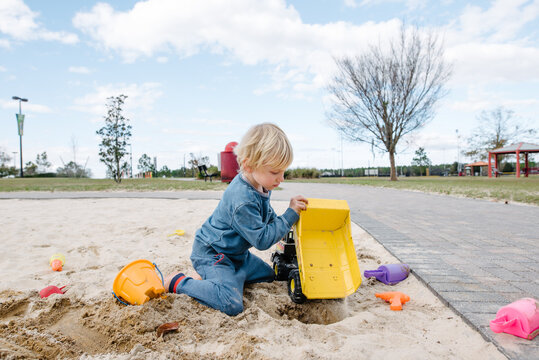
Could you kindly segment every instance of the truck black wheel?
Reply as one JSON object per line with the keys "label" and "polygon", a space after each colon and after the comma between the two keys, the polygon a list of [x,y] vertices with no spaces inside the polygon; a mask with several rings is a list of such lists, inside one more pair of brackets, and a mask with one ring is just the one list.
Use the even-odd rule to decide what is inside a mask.
{"label": "truck black wheel", "polygon": [[304,303],[307,299],[302,292],[299,270],[295,269],[290,271],[288,278],[288,293],[291,299],[295,303],[300,304]]}
{"label": "truck black wheel", "polygon": [[280,281],[286,281],[288,278],[288,272],[289,274],[288,268],[285,263],[285,261],[282,255],[280,254],[275,254],[271,257],[273,257],[273,268],[275,275],[275,280]]}

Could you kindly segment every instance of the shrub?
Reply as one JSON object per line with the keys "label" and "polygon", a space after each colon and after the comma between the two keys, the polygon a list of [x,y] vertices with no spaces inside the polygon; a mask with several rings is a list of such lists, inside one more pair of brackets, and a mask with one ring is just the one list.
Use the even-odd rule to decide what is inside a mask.
{"label": "shrub", "polygon": [[298,168],[294,169],[290,169],[286,171],[284,176],[286,179],[299,178],[308,178],[310,179],[315,178],[319,178],[320,176],[320,172],[318,169],[314,168]]}

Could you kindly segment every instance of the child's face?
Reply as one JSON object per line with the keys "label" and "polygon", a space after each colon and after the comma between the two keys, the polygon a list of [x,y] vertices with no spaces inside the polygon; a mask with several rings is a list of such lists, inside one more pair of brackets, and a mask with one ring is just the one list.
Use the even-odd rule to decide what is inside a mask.
{"label": "child's face", "polygon": [[254,170],[246,169],[251,181],[255,183],[251,184],[260,190],[263,190],[259,187],[262,187],[268,190],[272,190],[279,186],[280,183],[284,181],[284,169],[278,169],[268,166],[264,166]]}

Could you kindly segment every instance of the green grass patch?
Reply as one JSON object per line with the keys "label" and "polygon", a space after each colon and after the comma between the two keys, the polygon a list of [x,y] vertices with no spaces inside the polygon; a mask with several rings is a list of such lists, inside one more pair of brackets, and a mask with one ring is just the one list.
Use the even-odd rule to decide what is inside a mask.
{"label": "green grass patch", "polygon": [[124,179],[119,185],[110,179],[59,178],[25,178],[0,179],[0,192],[27,191],[47,191],[51,192],[56,191],[165,191],[188,190],[225,190],[226,184],[219,181],[209,182],[205,182],[200,180],[192,181],[175,180],[162,178],[142,179]]}
{"label": "green grass patch", "polygon": [[539,176],[531,176],[531,177],[518,179],[514,177],[491,178],[483,177],[412,177],[400,178],[395,183],[386,178],[342,178],[298,179],[292,181],[303,182],[313,182],[357,185],[383,187],[401,189],[412,190],[473,198],[490,199],[501,201],[513,201],[535,205],[539,205]]}

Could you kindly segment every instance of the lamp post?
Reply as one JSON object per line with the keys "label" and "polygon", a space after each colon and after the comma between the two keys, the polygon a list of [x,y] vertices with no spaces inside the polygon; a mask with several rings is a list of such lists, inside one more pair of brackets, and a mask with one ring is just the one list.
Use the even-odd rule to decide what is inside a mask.
{"label": "lamp post", "polygon": [[344,177],[344,173],[343,158],[343,137],[341,132],[341,152],[340,150],[341,154],[341,177]]}
{"label": "lamp post", "polygon": [[457,168],[458,176],[460,176],[461,169],[460,160],[460,138],[459,131],[460,130],[456,129],[457,143]]}
{"label": "lamp post", "polygon": [[12,96],[13,101],[14,100],[18,100],[19,102],[19,114],[16,114],[18,125],[18,131],[20,139],[20,176],[22,179],[23,175],[23,162],[22,143],[23,127],[24,119],[24,115],[22,115],[21,108],[21,102],[28,102],[28,99],[24,98],[21,98],[17,96]]}
{"label": "lamp post", "polygon": [[132,145],[131,143],[129,144],[130,148],[130,178],[133,178],[132,169],[133,169],[132,164]]}

